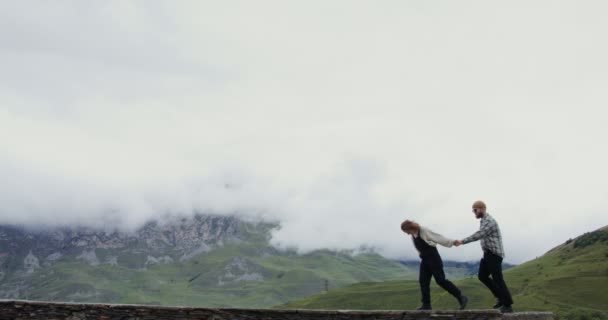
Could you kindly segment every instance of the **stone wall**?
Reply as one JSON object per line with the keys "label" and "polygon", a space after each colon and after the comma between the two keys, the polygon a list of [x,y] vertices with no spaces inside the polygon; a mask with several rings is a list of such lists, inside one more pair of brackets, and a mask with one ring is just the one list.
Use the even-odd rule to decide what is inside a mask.
{"label": "stone wall", "polygon": [[411,320],[418,319],[453,320],[553,320],[552,313],[518,313],[503,315],[495,310],[439,311],[407,311],[397,310],[375,311],[302,310],[252,309],[225,309],[136,305],[84,304],[25,301],[14,300],[0,300],[0,320],[86,320],[193,320],[322,320],[344,320],[348,319],[359,320]]}

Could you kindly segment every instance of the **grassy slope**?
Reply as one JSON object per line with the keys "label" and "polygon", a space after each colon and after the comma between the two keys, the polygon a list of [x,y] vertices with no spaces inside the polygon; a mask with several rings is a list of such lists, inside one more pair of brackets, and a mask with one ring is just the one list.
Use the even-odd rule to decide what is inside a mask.
{"label": "grassy slope", "polygon": [[[33,274],[22,275],[31,287],[21,294],[22,299],[132,303],[147,303],[169,305],[209,306],[218,307],[267,307],[311,295],[324,289],[324,279],[329,279],[330,288],[336,288],[362,281],[380,281],[403,278],[415,278],[415,271],[372,253],[353,256],[326,251],[319,251],[306,255],[292,253],[260,255],[260,249],[266,246],[265,240],[261,238],[244,243],[225,246],[187,261],[153,266],[143,269],[137,269],[107,265],[91,266],[81,261],[68,260],[58,262],[49,268],[39,270]],[[218,287],[218,279],[226,274],[225,266],[236,257],[244,258],[253,272],[264,275],[264,281],[230,282]]]}
{"label": "grassy slope", "polygon": [[[541,257],[505,271],[505,277],[513,295],[518,310],[549,310],[563,312],[573,309],[608,311],[608,239],[608,229],[604,228],[593,233],[601,233],[603,240],[593,242],[584,246],[575,247],[576,243],[589,242],[590,235],[586,235],[554,249]],[[292,308],[335,309],[412,309],[419,305],[419,289],[417,281],[392,281],[376,283],[361,283],[324,293],[317,294],[305,299],[294,301],[280,307]],[[487,289],[474,277],[454,281],[471,300],[470,308],[487,308],[493,306],[493,298]],[[435,308],[447,309],[456,308],[456,301],[445,292],[433,284],[433,304]]]}

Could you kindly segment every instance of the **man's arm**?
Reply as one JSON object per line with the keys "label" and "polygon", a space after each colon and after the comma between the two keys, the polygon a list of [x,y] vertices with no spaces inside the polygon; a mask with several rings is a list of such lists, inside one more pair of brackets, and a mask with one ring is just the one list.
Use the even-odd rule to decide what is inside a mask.
{"label": "man's arm", "polygon": [[472,242],[477,241],[489,235],[492,231],[495,226],[495,224],[490,221],[484,220],[481,224],[480,229],[472,235],[460,241],[461,244],[466,244]]}
{"label": "man's arm", "polygon": [[426,229],[426,233],[428,240],[430,240],[445,247],[452,247],[453,243],[453,240],[447,238],[437,233],[436,233],[429,229]]}

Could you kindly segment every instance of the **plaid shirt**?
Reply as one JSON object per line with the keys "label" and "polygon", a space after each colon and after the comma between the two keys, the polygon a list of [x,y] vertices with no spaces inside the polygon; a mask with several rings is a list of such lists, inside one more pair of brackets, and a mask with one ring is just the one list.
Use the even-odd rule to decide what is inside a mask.
{"label": "plaid shirt", "polygon": [[480,223],[480,227],[479,231],[468,237],[462,240],[463,245],[464,244],[479,240],[483,251],[490,251],[495,254],[501,257],[505,257],[502,241],[502,237],[500,229],[495,219],[487,213],[481,219]]}

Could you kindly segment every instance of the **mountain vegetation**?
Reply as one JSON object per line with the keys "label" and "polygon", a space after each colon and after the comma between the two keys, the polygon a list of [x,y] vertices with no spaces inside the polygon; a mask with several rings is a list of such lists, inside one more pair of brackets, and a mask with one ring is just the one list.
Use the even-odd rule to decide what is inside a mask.
{"label": "mountain vegetation", "polygon": [[[553,311],[564,318],[571,319],[607,319],[608,305],[608,227],[584,234],[576,239],[571,239],[540,257],[504,271],[505,278],[514,297],[516,311],[537,310]],[[364,282],[318,294],[304,299],[296,300],[280,306],[290,308],[323,309],[412,309],[419,305],[419,286],[416,280],[400,280],[381,282]],[[470,299],[469,308],[490,308],[495,302],[489,291],[473,276],[454,281]],[[452,309],[457,307],[456,300],[435,285],[432,289],[433,307],[437,309]]]}

